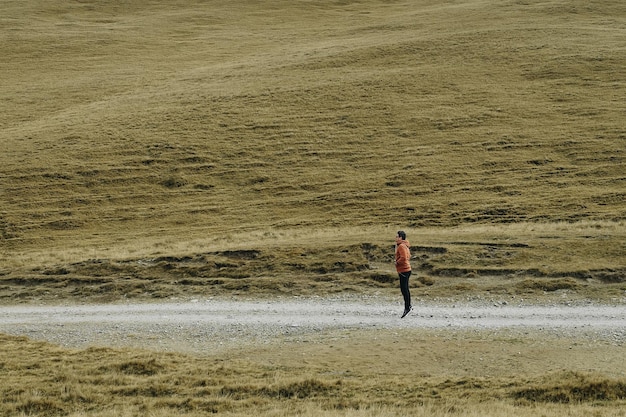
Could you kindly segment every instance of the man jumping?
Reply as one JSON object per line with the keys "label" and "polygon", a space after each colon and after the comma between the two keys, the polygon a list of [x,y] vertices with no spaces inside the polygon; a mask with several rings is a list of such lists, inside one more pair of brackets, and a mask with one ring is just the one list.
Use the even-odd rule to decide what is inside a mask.
{"label": "man jumping", "polygon": [[410,244],[406,237],[406,233],[403,231],[398,231],[395,239],[396,243],[395,256],[395,264],[398,275],[399,275],[401,292],[403,296],[405,305],[404,311],[401,318],[404,318],[412,309],[409,287],[409,281],[412,271],[410,263],[410,259],[411,255],[410,250]]}

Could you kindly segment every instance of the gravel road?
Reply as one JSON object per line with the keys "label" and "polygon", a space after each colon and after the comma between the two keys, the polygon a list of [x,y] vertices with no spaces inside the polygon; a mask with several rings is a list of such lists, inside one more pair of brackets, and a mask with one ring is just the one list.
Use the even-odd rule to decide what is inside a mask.
{"label": "gravel road", "polygon": [[218,299],[195,300],[182,302],[52,306],[0,306],[0,333],[23,335],[39,340],[45,340],[67,347],[83,348],[88,346],[137,347],[162,350],[204,353],[249,343],[270,343],[282,337],[311,337],[328,331],[366,329],[424,329],[526,332],[531,331],[544,331],[566,337],[586,337],[605,340],[622,345],[626,343],[626,305],[518,305],[477,303],[457,304],[440,304],[432,302],[420,302],[409,316],[400,320],[401,307],[393,301],[373,298],[351,299],[304,298],[292,299],[245,301]]}

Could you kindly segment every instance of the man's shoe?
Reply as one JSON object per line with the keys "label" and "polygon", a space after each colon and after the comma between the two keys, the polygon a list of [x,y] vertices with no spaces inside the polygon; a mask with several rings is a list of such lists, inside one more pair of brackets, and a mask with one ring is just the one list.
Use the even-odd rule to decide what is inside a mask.
{"label": "man's shoe", "polygon": [[403,318],[407,315],[409,314],[412,309],[412,306],[411,306],[407,309],[405,309],[401,317],[402,318]]}

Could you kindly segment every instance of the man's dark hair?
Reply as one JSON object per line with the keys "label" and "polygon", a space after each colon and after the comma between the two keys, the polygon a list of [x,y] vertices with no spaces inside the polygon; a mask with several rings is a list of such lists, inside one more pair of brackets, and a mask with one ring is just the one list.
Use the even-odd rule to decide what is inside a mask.
{"label": "man's dark hair", "polygon": [[402,240],[406,240],[406,233],[403,231],[398,231],[397,234]]}

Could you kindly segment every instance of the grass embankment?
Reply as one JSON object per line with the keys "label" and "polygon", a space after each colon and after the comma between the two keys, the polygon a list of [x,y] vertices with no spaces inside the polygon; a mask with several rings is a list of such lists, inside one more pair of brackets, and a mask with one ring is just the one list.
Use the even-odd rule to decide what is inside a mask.
{"label": "grass embankment", "polygon": [[[158,248],[155,252],[111,253],[105,258],[84,258],[89,251],[84,248],[69,250],[59,258],[43,251],[38,259],[15,259],[15,264],[24,263],[21,267],[6,270],[0,278],[0,300],[5,303],[73,300],[97,302],[134,299],[194,298],[206,296],[231,296],[260,297],[280,295],[363,294],[397,295],[397,275],[392,265],[393,249],[387,238],[395,233],[391,228],[374,231],[364,229],[319,231],[305,234],[278,232],[250,235],[244,242],[203,239]],[[412,284],[414,297],[458,299],[480,297],[501,299],[524,298],[527,302],[536,301],[588,299],[604,302],[624,302],[626,294],[625,269],[620,255],[626,236],[626,228],[616,223],[591,222],[571,224],[567,223],[546,225],[526,224],[407,230],[416,238],[412,249],[414,273]]]}

